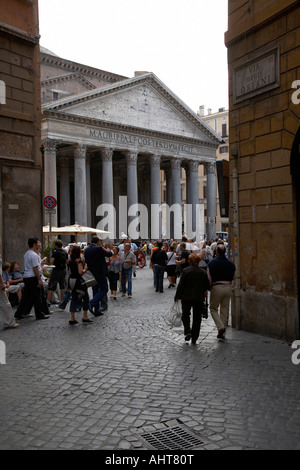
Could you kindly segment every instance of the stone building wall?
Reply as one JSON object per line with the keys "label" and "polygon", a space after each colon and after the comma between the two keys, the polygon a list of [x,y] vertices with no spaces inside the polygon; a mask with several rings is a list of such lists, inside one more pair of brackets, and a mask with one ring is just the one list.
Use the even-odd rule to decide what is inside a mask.
{"label": "stone building wall", "polygon": [[34,235],[42,237],[42,200],[41,195],[42,169],[41,146],[40,134],[41,130],[39,54],[38,1],[2,0],[0,4],[0,80],[4,83],[5,97],[0,106],[0,172],[1,194],[0,221],[0,251],[4,261],[19,260],[22,268],[24,252],[27,248],[27,238]]}
{"label": "stone building wall", "polygon": [[41,81],[42,103],[45,103],[87,90],[90,90],[108,85],[126,79],[123,76],[91,67],[58,57],[56,54],[42,47],[41,48]]}
{"label": "stone building wall", "polygon": [[228,30],[224,38],[228,49],[230,103],[229,108],[230,142],[230,175],[237,169],[238,183],[238,194],[234,193],[233,178],[231,186],[231,208],[232,246],[236,263],[240,268],[240,278],[237,283],[235,321],[239,328],[289,340],[299,337],[298,283],[297,258],[296,202],[290,168],[291,150],[299,126],[300,106],[292,102],[292,84],[300,75],[300,3],[288,0],[274,0],[228,1]]}

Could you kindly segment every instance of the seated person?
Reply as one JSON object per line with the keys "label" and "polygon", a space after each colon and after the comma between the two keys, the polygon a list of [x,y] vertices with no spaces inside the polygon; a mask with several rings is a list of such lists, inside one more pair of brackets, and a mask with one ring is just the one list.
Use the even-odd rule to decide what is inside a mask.
{"label": "seated person", "polygon": [[19,270],[19,263],[16,261],[14,261],[10,263],[11,265],[9,273],[10,275],[10,283],[11,285],[15,285],[20,284],[22,289],[24,285],[23,279],[23,275]]}
{"label": "seated person", "polygon": [[[19,282],[11,283],[11,275],[10,271],[11,267],[11,264],[7,262],[4,262],[2,268],[3,273],[2,276],[3,281],[6,287],[5,288],[7,294],[9,299],[9,294],[17,294],[18,300],[20,302],[22,295],[22,288],[24,285],[21,280],[17,281]],[[18,278],[22,280],[24,279],[22,278]]]}

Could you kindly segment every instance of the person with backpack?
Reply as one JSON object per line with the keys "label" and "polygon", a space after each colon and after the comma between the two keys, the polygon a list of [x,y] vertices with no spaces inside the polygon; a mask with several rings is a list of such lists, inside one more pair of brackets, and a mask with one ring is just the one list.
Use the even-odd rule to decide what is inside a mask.
{"label": "person with backpack", "polygon": [[49,308],[53,292],[56,290],[58,283],[60,288],[61,294],[61,302],[64,298],[64,294],[66,290],[66,268],[68,260],[68,256],[63,247],[63,242],[57,239],[55,242],[55,248],[50,259],[50,265],[55,265],[51,272],[50,277],[48,284],[47,297],[47,303]]}

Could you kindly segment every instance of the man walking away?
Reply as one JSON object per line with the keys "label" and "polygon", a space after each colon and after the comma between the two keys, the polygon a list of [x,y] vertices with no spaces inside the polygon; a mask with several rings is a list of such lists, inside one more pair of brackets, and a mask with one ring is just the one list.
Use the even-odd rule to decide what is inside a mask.
{"label": "man walking away", "polygon": [[[207,274],[211,285],[210,306],[210,311],[214,321],[218,330],[217,338],[222,339],[225,335],[229,311],[230,300],[232,295],[232,290],[236,267],[235,267],[234,263],[227,259],[226,254],[226,247],[222,244],[218,244],[216,250],[216,257],[211,261],[209,263],[207,267]],[[220,306],[220,314],[217,312]]]}
{"label": "man walking away", "polygon": [[157,245],[158,249],[154,251],[151,257],[151,263],[154,267],[155,275],[155,280],[156,292],[158,292],[162,293],[163,291],[163,279],[164,273],[166,269],[166,265],[168,261],[168,259],[166,251],[162,249],[162,242],[158,242]]}
{"label": "man walking away", "polygon": [[[192,340],[192,344],[195,344],[199,336],[202,317],[202,312],[205,295],[207,295],[207,291],[209,288],[209,283],[207,275],[203,269],[199,267],[200,257],[197,253],[191,253],[188,258],[189,266],[183,270],[178,284],[175,296],[175,303],[181,298],[182,308],[182,320],[184,327],[185,342]],[[190,321],[191,309],[193,309],[193,315],[192,328],[190,328]]]}
{"label": "man walking away", "polygon": [[50,259],[50,264],[56,266],[52,269],[48,285],[47,300],[48,308],[50,307],[50,303],[53,293],[56,289],[59,283],[61,294],[61,303],[64,298],[64,294],[66,290],[66,264],[68,261],[68,256],[66,252],[63,248],[63,242],[60,240],[55,240],[55,248]]}
{"label": "man walking away", "polygon": [[101,301],[108,292],[108,284],[107,282],[108,270],[105,258],[109,258],[113,255],[112,251],[107,250],[101,246],[102,241],[98,236],[93,236],[91,240],[91,245],[85,249],[84,255],[88,268],[95,278],[98,284],[92,287],[93,291],[93,297],[90,302],[90,311],[95,315],[93,316],[98,316],[103,314],[100,310]]}

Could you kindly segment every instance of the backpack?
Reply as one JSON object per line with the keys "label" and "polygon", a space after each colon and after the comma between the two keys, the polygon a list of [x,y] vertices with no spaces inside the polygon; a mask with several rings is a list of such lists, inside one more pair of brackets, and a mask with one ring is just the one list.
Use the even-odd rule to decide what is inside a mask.
{"label": "backpack", "polygon": [[66,261],[68,257],[67,255],[63,250],[59,249],[60,250],[55,250],[53,253],[55,267],[60,270],[64,270],[66,266]]}

